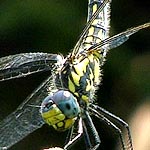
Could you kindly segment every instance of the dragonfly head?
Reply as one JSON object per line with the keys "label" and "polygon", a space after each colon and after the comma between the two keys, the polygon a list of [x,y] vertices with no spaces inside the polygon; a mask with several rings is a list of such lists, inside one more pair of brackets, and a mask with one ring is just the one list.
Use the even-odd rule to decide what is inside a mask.
{"label": "dragonfly head", "polygon": [[46,123],[53,126],[56,130],[63,131],[71,127],[76,119],[80,112],[80,108],[76,98],[68,91],[63,90],[59,90],[52,95],[47,96],[43,101],[41,106],[41,110],[40,111],[43,118]]}

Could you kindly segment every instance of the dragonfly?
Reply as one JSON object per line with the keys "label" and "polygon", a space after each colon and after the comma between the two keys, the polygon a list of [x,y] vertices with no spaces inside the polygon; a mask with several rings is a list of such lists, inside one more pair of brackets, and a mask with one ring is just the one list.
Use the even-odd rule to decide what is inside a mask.
{"label": "dragonfly", "polygon": [[[121,149],[126,150],[128,149],[133,150],[133,146],[129,126],[125,121],[96,104],[96,91],[102,79],[102,67],[104,64],[108,51],[119,46],[128,40],[130,36],[142,29],[150,27],[150,22],[128,29],[125,31],[113,36],[109,37],[110,25],[110,10],[111,0],[88,0],[88,13],[86,25],[71,53],[69,53],[65,58],[63,55],[39,52],[35,53],[24,53],[7,56],[0,58],[0,81],[3,81],[23,77],[39,72],[51,71],[51,73],[49,77],[39,85],[39,87],[32,92],[22,103],[17,109],[0,122],[0,149],[5,150],[16,144],[28,135],[44,125],[47,124],[53,127],[58,131],[64,131],[68,130],[68,134],[63,149],[67,150],[74,146],[76,142],[78,142],[81,137],[84,137],[85,145],[85,149],[95,150],[99,147],[101,140],[92,120],[92,116],[94,116],[108,125],[112,127],[119,137],[121,145]],[[122,128],[127,131],[127,136],[125,141]]]}

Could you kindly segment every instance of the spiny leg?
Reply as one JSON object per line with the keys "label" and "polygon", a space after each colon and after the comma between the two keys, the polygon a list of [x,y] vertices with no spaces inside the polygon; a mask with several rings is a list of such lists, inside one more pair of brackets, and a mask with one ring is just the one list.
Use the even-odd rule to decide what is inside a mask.
{"label": "spiny leg", "polygon": [[83,124],[83,128],[84,132],[83,133],[86,146],[86,149],[90,149],[88,148],[92,147],[92,145],[90,139],[90,138],[87,127],[84,121]]}
{"label": "spiny leg", "polygon": [[[95,112],[93,113],[97,113],[101,116],[104,117],[111,122],[111,124],[115,125],[116,126],[114,123],[112,123],[107,117],[108,117],[111,119],[115,119],[113,120],[120,125],[120,126],[125,128],[127,130],[127,134],[128,138],[127,143],[128,146],[125,148],[128,149],[133,150],[132,140],[130,131],[129,126],[127,123],[120,118],[109,112],[103,108],[98,106],[99,105],[96,105],[92,104],[92,107],[89,107],[93,109],[91,110]],[[122,130],[121,133],[122,135]],[[106,118],[105,116],[107,116]],[[119,129],[120,131],[120,128]]]}
{"label": "spiny leg", "polygon": [[68,131],[67,136],[65,141],[65,145],[67,145],[70,140],[71,142],[71,140],[73,136],[74,128],[74,124]]}
{"label": "spiny leg", "polygon": [[71,129],[68,135],[66,140],[69,140],[67,141],[66,141],[66,145],[64,146],[64,150],[70,149],[68,148],[70,147],[82,136],[83,132],[82,120],[81,116],[78,122],[78,132],[76,136],[74,138],[73,135],[73,128]]}
{"label": "spiny leg", "polygon": [[99,146],[101,142],[97,131],[93,123],[88,111],[85,111],[85,118],[84,116],[83,121],[85,126],[83,126],[85,130],[84,129],[85,133],[84,131],[85,135],[84,133],[85,136],[86,144],[89,148],[87,149],[92,150],[96,150]]}
{"label": "spiny leg", "polygon": [[102,114],[106,115],[111,118],[115,120],[120,126],[124,127],[127,131],[128,137],[128,141],[131,148],[131,150],[133,150],[132,140],[130,131],[129,126],[127,123],[120,118],[110,112],[99,106],[95,105],[93,106],[97,108],[95,109],[102,112],[100,113],[104,113]]}

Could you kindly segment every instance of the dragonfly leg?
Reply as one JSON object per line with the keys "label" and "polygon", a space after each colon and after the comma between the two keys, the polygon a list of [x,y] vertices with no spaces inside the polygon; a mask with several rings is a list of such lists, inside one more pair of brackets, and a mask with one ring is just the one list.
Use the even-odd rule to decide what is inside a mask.
{"label": "dragonfly leg", "polygon": [[84,136],[87,149],[88,150],[96,150],[99,146],[101,142],[97,131],[88,112],[89,111],[85,111],[85,117],[83,118],[83,122]]}
{"label": "dragonfly leg", "polygon": [[[128,142],[126,147],[124,142],[122,130],[111,121],[106,117],[104,116],[107,115],[110,117],[112,116],[109,116],[109,112],[105,110],[107,113],[106,115],[103,111],[101,113],[100,109],[104,110],[103,108],[99,108],[99,106],[95,105],[94,104],[94,108],[89,107],[91,108],[90,109],[96,117],[97,117],[110,126],[115,129],[116,133],[120,134],[119,135],[119,137],[121,141],[121,143],[123,150],[128,150],[126,149],[131,150],[133,150],[132,141],[129,139],[131,139],[130,130],[129,132],[129,127],[127,127],[128,131]],[[122,123],[125,123],[123,120],[116,116],[110,113],[112,115],[116,117],[114,118],[110,118],[112,119],[119,118]],[[119,123],[121,124],[120,121]],[[127,126],[127,123],[126,124]]]}
{"label": "dragonfly leg", "polygon": [[76,141],[78,141],[78,139],[82,136],[83,132],[82,118],[80,118],[78,124],[78,132],[76,136],[73,135],[73,132],[74,128],[73,130],[74,127],[71,128],[69,132],[67,137],[65,147],[64,145],[64,150],[70,149],[68,148],[70,147],[74,144],[75,144]]}
{"label": "dragonfly leg", "polygon": [[71,147],[74,143],[78,141],[78,140],[82,135],[83,134],[84,136],[86,147],[87,150],[95,150],[99,147],[100,143],[100,139],[98,133],[96,129],[88,112],[86,110],[83,117],[79,119],[78,126],[78,133],[75,137],[73,134],[74,134],[74,127],[71,128],[68,134],[66,141],[66,145],[64,146],[64,150],[66,150]]}
{"label": "dragonfly leg", "polygon": [[100,111],[105,115],[106,115],[111,118],[115,120],[120,126],[124,127],[127,131],[128,141],[127,140],[128,144],[128,147],[130,147],[130,150],[133,150],[132,140],[131,135],[130,129],[128,124],[120,118],[108,111],[103,108],[98,106],[99,107],[99,111]]}

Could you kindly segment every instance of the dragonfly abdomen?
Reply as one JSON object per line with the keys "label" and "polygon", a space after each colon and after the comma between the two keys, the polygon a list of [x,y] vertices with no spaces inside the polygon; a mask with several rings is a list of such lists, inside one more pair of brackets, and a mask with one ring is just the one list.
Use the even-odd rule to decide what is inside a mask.
{"label": "dragonfly abdomen", "polygon": [[[83,44],[84,49],[87,49],[96,44],[101,42],[102,40],[106,39],[109,35],[109,31],[110,15],[110,2],[107,2],[107,3],[103,9],[91,23],[87,32],[85,36],[84,35]],[[87,21],[89,21],[97,10],[103,3],[105,1],[99,0],[91,0],[89,1],[88,10],[88,16]]]}

